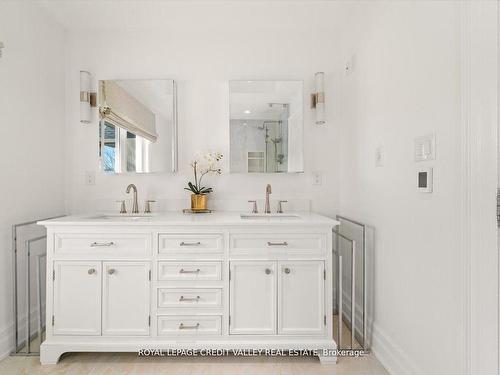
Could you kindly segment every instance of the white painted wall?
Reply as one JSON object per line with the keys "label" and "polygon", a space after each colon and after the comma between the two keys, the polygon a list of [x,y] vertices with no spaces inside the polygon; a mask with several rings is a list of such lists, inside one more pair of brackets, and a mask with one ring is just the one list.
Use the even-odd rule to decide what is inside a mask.
{"label": "white painted wall", "polygon": [[[352,74],[342,77],[340,106],[342,110],[340,209],[343,214],[371,225],[375,230],[375,240],[368,246],[374,250],[374,310],[372,318],[373,351],[392,374],[465,374],[470,352],[467,351],[464,288],[467,282],[464,265],[462,222],[464,213],[463,209],[462,170],[463,152],[461,119],[462,45],[461,2],[368,1],[347,3],[342,36],[342,58],[344,62],[353,60]],[[473,94],[474,120],[485,121],[485,126],[496,127],[495,97],[496,70],[490,63],[495,57],[495,43],[491,44],[491,30],[495,30],[496,4],[492,1],[475,23],[487,23],[473,48],[475,79]],[[486,324],[473,323],[481,332],[477,337],[488,338],[488,344],[481,343],[474,337],[476,365],[470,374],[488,373],[495,368],[497,324],[493,309],[488,310]],[[436,133],[436,161],[414,163],[413,138],[430,133]],[[434,194],[420,194],[415,189],[417,167],[434,167]],[[472,300],[475,320],[479,315],[479,296],[495,304],[495,287],[480,295]],[[488,255],[491,267],[483,268],[489,276],[497,263],[496,256],[485,248],[474,250]],[[380,146],[384,151],[384,167],[375,167],[375,149]],[[489,224],[482,233],[489,233]],[[491,194],[491,209],[495,205]]]}
{"label": "white painted wall", "polygon": [[[3,124],[23,124],[13,128],[1,126],[11,139],[21,139],[30,146],[27,154],[13,141],[2,147],[6,183],[0,189],[0,196],[9,198],[2,213],[2,239],[5,250],[0,266],[4,279],[0,289],[0,319],[0,335],[10,323],[11,297],[8,225],[16,221],[59,213],[65,197],[67,211],[75,213],[114,208],[114,200],[123,198],[127,183],[137,183],[141,200],[147,197],[161,200],[156,209],[171,209],[188,205],[188,195],[182,189],[190,176],[188,167],[191,157],[200,151],[210,149],[228,153],[228,81],[232,79],[303,79],[306,97],[311,90],[315,71],[326,72],[327,126],[313,126],[314,113],[305,107],[305,175],[225,175],[212,181],[216,192],[212,200],[229,200],[246,207],[246,199],[262,198],[266,183],[273,183],[273,197],[313,201],[312,210],[331,215],[338,211],[375,227],[374,322],[374,351],[393,374],[464,374],[463,264],[460,257],[461,191],[460,84],[460,2],[315,2],[261,2],[146,2],[119,7],[116,2],[81,2],[77,11],[71,10],[71,2],[45,2],[54,17],[72,30],[67,37],[68,53],[64,55],[62,31],[28,3],[0,4],[0,34],[8,47],[0,63],[0,106]],[[174,78],[179,84],[179,115],[180,173],[131,176],[108,176],[98,173],[95,186],[84,186],[84,171],[97,170],[97,123],[80,125],[78,115],[79,72],[82,68],[93,72],[94,86],[98,79],[139,78]],[[436,132],[437,161],[425,164],[413,163],[413,137]],[[415,173],[418,165],[433,166],[436,175],[433,195],[418,194],[415,189]],[[385,155],[384,167],[375,168],[375,148],[382,145]],[[323,186],[311,186],[311,171],[323,171]],[[353,57],[353,73],[343,77],[342,63]],[[104,10],[116,12],[116,17],[107,18]],[[11,160],[26,167],[17,170]]]}
{"label": "white painted wall", "polygon": [[12,347],[13,333],[11,224],[64,213],[64,152],[65,133],[64,118],[65,88],[64,81],[65,57],[64,48],[65,38],[62,28],[46,16],[36,7],[26,2],[0,2],[0,40],[6,45],[0,60],[0,112],[1,116],[0,137],[3,141],[0,150],[0,169],[2,173],[0,188],[1,205],[0,216],[0,326],[0,358],[8,354]]}
{"label": "white painted wall", "polygon": [[[140,6],[134,16],[148,11],[151,15],[151,28],[139,27],[117,31],[113,20],[100,26],[94,17],[100,17],[97,9],[91,21],[95,32],[81,31],[70,32],[68,41],[67,92],[76,94],[67,96],[67,207],[70,212],[77,213],[102,209],[118,209],[115,199],[126,199],[125,188],[131,182],[138,186],[141,207],[146,196],[158,200],[155,210],[170,210],[189,206],[189,193],[182,189],[191,177],[189,166],[192,157],[203,150],[220,151],[226,155],[225,171],[229,166],[229,113],[228,81],[232,79],[293,79],[304,80],[305,122],[305,173],[286,175],[258,175],[226,174],[210,181],[215,192],[210,199],[232,201],[237,209],[250,209],[247,199],[264,199],[266,183],[271,183],[273,187],[272,199],[312,199],[314,211],[333,215],[338,205],[338,149],[339,143],[335,122],[338,107],[335,103],[337,92],[335,82],[338,31],[332,19],[335,15],[336,4],[317,2],[310,6],[300,2],[291,2],[284,13],[283,3],[246,2],[214,4],[169,2],[151,2]],[[145,176],[108,176],[98,173],[95,186],[84,186],[84,172],[97,169],[97,122],[84,127],[79,123],[77,93],[79,89],[78,72],[81,68],[92,72],[94,83],[99,79],[130,78],[173,78],[178,82],[179,120],[179,175],[160,174]],[[314,114],[306,104],[313,85],[313,76],[316,71],[326,71],[327,126],[319,127],[313,124]],[[321,171],[325,174],[323,186],[312,186],[311,171]],[[156,14],[164,12],[176,15],[161,24],[155,24]],[[125,20],[131,13],[116,9]],[[65,20],[79,22],[66,15]],[[100,6],[109,7],[109,3]]]}
{"label": "white painted wall", "polygon": [[465,299],[468,307],[466,311],[466,327],[471,332],[465,346],[466,352],[470,352],[467,365],[471,374],[498,374],[500,370],[499,355],[499,260],[496,215],[497,170],[499,111],[498,103],[499,85],[498,73],[499,65],[499,2],[471,1],[463,10],[466,29],[463,42],[464,48],[470,50],[470,57],[463,66],[464,86],[468,87],[464,102],[463,120],[468,127],[466,129],[470,132],[469,151],[464,158],[467,163],[467,172],[470,176],[468,183],[468,194],[464,200],[468,209],[463,226],[471,231],[464,236],[466,242],[464,262],[468,276],[463,284],[466,290]]}

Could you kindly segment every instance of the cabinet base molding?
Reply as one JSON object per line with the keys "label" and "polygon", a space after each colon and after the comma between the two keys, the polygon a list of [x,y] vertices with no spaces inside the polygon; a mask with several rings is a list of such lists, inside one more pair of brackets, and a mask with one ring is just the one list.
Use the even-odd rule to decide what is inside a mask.
{"label": "cabinet base molding", "polygon": [[[139,340],[121,341],[111,340],[81,341],[77,342],[73,340],[64,341],[59,339],[55,342],[46,342],[42,343],[40,351],[40,361],[42,365],[57,364],[60,358],[64,353],[77,352],[138,352],[145,349],[156,350],[229,350],[267,350],[280,351],[295,350],[299,351],[306,350],[317,350],[319,353],[325,349],[332,351],[337,347],[334,341],[328,340],[316,340],[312,341],[304,340],[274,340],[266,341],[265,343],[253,341],[203,341],[184,343],[178,341]],[[319,357],[321,364],[335,364],[338,359],[334,356],[324,356],[320,354]]]}

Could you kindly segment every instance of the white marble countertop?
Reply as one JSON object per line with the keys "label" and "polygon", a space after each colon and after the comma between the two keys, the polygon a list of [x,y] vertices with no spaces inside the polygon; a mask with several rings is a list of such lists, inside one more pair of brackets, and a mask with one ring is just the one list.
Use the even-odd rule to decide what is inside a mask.
{"label": "white marble countertop", "polygon": [[298,225],[302,226],[317,225],[321,225],[333,227],[340,224],[338,221],[328,217],[308,212],[287,212],[283,214],[271,214],[267,217],[258,217],[242,218],[240,214],[251,216],[252,214],[236,212],[221,211],[205,214],[187,214],[180,212],[163,212],[146,215],[144,214],[121,214],[106,212],[91,214],[67,216],[49,220],[37,222],[39,225],[43,225],[47,227],[55,226],[76,225],[83,226],[100,225],[130,225],[139,226],[162,225],[196,225],[205,226],[220,225],[243,226],[255,226],[270,225],[283,226]]}

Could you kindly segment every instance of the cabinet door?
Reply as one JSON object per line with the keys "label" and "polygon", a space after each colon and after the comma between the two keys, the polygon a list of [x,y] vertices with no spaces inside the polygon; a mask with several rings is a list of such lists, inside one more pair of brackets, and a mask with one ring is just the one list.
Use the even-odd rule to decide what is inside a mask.
{"label": "cabinet door", "polygon": [[146,262],[103,262],[103,309],[102,313],[103,323],[103,335],[117,336],[120,335],[149,335],[149,329],[150,319],[149,315],[150,307],[150,283],[149,276],[150,264]]}
{"label": "cabinet door", "polygon": [[323,334],[325,329],[324,320],[324,261],[283,261],[278,264],[279,281],[278,290],[278,334],[297,335]]}
{"label": "cabinet door", "polygon": [[270,261],[236,261],[231,263],[230,268],[231,272],[230,291],[230,334],[246,334],[250,335],[265,334],[276,334],[276,290],[277,286],[276,271],[276,262]]}
{"label": "cabinet door", "polygon": [[56,261],[54,264],[54,306],[53,329],[54,335],[101,335],[101,262],[73,261]]}

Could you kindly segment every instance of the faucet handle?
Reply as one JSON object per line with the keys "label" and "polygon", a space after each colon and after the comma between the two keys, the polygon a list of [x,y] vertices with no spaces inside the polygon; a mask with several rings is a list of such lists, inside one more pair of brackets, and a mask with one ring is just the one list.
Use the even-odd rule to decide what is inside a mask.
{"label": "faucet handle", "polygon": [[155,200],[146,200],[145,202],[145,206],[144,213],[151,213],[151,208],[150,203],[153,203],[157,201]]}
{"label": "faucet handle", "polygon": [[285,200],[279,200],[278,203],[277,213],[283,213],[282,204],[282,203],[286,203],[289,201]]}
{"label": "faucet handle", "polygon": [[121,203],[120,212],[122,214],[127,213],[126,207],[125,200],[118,200],[115,202]]}
{"label": "faucet handle", "polygon": [[253,206],[252,213],[258,213],[257,202],[256,200],[248,200],[249,203],[253,203]]}

